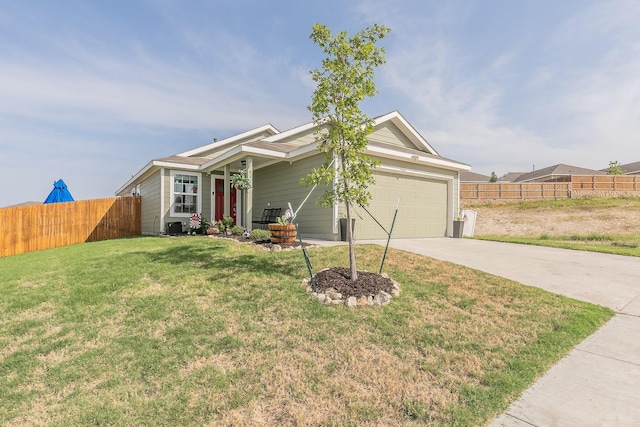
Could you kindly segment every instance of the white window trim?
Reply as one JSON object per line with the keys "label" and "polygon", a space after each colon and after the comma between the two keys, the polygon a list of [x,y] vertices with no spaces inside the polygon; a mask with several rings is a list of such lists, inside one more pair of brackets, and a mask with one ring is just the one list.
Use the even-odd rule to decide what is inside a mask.
{"label": "white window trim", "polygon": [[191,217],[191,213],[175,212],[175,196],[174,187],[175,189],[174,179],[175,175],[185,175],[196,176],[198,179],[198,186],[196,194],[197,198],[197,213],[202,213],[202,190],[203,184],[202,177],[202,173],[190,171],[178,170],[170,170],[170,196],[169,200],[170,204],[170,217],[182,217],[187,218]]}

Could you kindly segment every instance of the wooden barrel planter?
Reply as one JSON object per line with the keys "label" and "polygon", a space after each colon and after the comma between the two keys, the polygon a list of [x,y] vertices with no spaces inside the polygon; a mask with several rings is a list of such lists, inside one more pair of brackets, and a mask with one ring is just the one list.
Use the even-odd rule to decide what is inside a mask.
{"label": "wooden barrel planter", "polygon": [[275,223],[271,223],[273,224],[268,224],[268,228],[271,234],[271,243],[289,243],[294,242],[297,234],[296,230],[296,226],[293,224],[282,225]]}

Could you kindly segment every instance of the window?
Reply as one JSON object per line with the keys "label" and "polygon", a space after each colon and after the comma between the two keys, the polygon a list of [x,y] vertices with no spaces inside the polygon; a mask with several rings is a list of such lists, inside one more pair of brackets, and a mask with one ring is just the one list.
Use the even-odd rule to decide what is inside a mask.
{"label": "window", "polygon": [[171,208],[171,214],[177,216],[190,216],[191,213],[200,213],[201,209],[200,189],[200,185],[201,174],[190,174],[183,172],[175,171],[171,171],[172,187],[171,197],[173,202]]}

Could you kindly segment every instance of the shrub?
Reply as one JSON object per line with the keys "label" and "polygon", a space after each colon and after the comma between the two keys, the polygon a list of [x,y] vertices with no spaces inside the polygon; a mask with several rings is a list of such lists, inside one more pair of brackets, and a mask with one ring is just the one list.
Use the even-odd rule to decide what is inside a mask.
{"label": "shrub", "polygon": [[217,221],[217,224],[219,229],[221,233],[224,233],[227,229],[231,229],[234,225],[234,221],[232,217],[230,216],[224,216],[222,220]]}
{"label": "shrub", "polygon": [[252,240],[262,240],[269,239],[270,237],[270,233],[268,230],[258,229],[253,229],[248,237]]}
{"label": "shrub", "polygon": [[239,236],[243,234],[245,229],[242,226],[238,225],[234,225],[231,229],[232,235],[234,235]]}

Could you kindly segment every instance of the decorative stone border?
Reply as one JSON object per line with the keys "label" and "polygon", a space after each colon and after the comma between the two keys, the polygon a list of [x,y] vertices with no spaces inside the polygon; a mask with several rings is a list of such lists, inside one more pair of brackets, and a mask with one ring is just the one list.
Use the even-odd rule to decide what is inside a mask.
{"label": "decorative stone border", "polygon": [[[398,283],[392,279],[393,285],[393,289],[390,294],[384,291],[380,291],[377,295],[370,295],[357,297],[353,296],[347,298],[343,298],[342,294],[331,288],[322,293],[314,292],[310,284],[310,278],[303,278],[302,283],[305,287],[307,292],[311,293],[315,297],[322,303],[326,305],[338,305],[342,304],[354,308],[368,306],[383,306],[388,305],[393,297],[400,295],[400,288]],[[384,272],[383,277],[390,278]]]}

